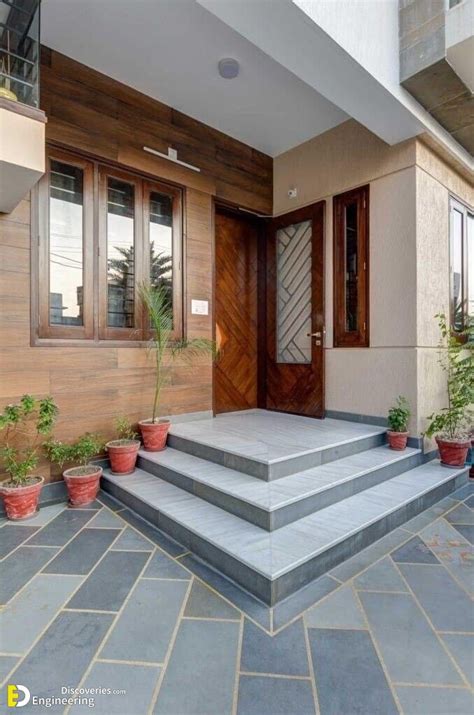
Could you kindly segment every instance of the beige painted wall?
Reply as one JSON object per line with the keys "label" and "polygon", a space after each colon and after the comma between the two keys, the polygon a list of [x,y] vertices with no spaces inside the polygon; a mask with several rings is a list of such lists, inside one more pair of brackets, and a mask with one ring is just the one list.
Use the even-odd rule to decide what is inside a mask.
{"label": "beige painted wall", "polygon": [[[466,200],[468,182],[453,171],[426,146],[415,139],[390,147],[352,119],[343,124],[277,157],[274,162],[274,212],[280,214],[320,200],[326,200],[326,281],[325,290],[326,312],[326,409],[383,417],[398,394],[405,394],[411,402],[413,415],[410,430],[419,435],[426,417],[444,398],[442,382],[436,363],[438,334],[434,314],[442,309],[446,310],[449,296],[448,227],[449,191]],[[370,183],[370,348],[333,349],[332,195],[366,183]],[[288,189],[297,187],[297,199],[288,198]]]}

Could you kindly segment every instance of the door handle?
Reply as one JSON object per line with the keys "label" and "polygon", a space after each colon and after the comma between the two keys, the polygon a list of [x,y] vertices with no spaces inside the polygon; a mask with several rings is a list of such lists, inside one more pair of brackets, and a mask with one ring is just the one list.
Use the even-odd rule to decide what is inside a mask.
{"label": "door handle", "polygon": [[322,336],[321,330],[313,333],[307,333],[307,337],[321,338]]}

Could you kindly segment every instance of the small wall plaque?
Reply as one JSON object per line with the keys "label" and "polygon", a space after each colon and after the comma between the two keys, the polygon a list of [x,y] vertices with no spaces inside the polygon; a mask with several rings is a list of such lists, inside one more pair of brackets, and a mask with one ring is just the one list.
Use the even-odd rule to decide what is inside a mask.
{"label": "small wall plaque", "polygon": [[191,313],[194,315],[209,315],[209,304],[207,300],[200,300],[192,299],[191,304]]}

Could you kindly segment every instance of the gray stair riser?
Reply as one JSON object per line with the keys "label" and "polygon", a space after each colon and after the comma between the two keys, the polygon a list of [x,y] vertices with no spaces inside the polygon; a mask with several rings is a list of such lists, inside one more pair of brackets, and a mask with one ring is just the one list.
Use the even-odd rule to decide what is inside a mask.
{"label": "gray stair riser", "polygon": [[168,435],[168,445],[178,450],[244,473],[266,481],[270,481],[323,464],[382,445],[386,442],[386,433],[381,433],[326,448],[270,464],[258,461],[249,457],[245,457],[197,442],[187,438],[171,434]]}
{"label": "gray stair riser", "polygon": [[138,514],[204,559],[231,579],[268,605],[272,606],[295,592],[319,576],[325,573],[431,506],[469,481],[467,469],[464,473],[453,477],[443,484],[421,496],[411,500],[396,510],[361,529],[334,546],[318,554],[297,567],[272,580],[263,575],[174,520],[163,514],[123,488],[106,480],[102,479],[103,489],[114,496],[132,509]]}
{"label": "gray stair riser", "polygon": [[281,508],[270,511],[198,481],[169,467],[158,464],[142,455],[138,459],[138,467],[149,473],[161,478],[235,515],[268,531],[272,531],[313,513],[343,499],[347,498],[400,474],[421,464],[423,459],[421,454],[416,454],[391,464],[386,465],[363,475],[328,488],[319,493],[308,496]]}

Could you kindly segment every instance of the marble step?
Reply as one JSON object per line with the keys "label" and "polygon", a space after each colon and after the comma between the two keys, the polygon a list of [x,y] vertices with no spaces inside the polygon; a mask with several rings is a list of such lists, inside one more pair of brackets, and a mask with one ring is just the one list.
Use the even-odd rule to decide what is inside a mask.
{"label": "marble step", "polygon": [[260,410],[250,410],[197,421],[172,424],[168,438],[168,446],[178,450],[267,481],[283,477],[382,445],[386,440],[386,429],[378,426],[327,418],[323,420]]}
{"label": "marble step", "polygon": [[421,450],[409,448],[402,452],[393,451],[384,445],[268,482],[172,448],[156,453],[140,450],[138,467],[266,530],[272,531],[393,477],[420,464],[422,458]]}
{"label": "marble step", "polygon": [[273,532],[269,532],[151,474],[140,469],[128,476],[113,475],[105,469],[101,487],[145,519],[165,532],[267,604],[273,605],[410,519],[467,482],[468,469],[445,468],[434,460],[298,520]]}

